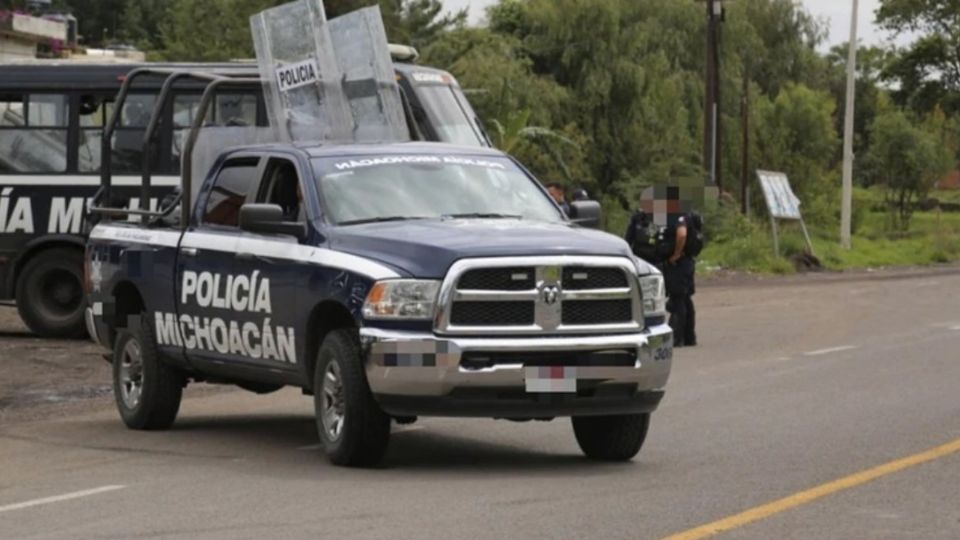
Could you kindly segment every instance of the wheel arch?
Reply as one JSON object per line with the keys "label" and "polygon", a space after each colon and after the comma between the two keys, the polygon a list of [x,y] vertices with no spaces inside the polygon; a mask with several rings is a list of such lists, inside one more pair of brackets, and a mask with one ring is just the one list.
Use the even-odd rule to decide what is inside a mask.
{"label": "wheel arch", "polygon": [[113,303],[113,313],[108,328],[110,333],[109,338],[109,343],[114,343],[118,329],[122,328],[126,328],[130,316],[136,316],[146,311],[146,307],[144,298],[138,287],[132,282],[128,280],[124,280],[117,283],[112,290],[111,296]]}
{"label": "wheel arch", "polygon": [[336,300],[326,300],[316,305],[312,310],[308,318],[303,362],[305,372],[304,376],[306,383],[305,389],[312,391],[313,381],[313,375],[320,346],[327,334],[334,330],[349,328],[357,328],[357,322],[354,316],[346,306]]}

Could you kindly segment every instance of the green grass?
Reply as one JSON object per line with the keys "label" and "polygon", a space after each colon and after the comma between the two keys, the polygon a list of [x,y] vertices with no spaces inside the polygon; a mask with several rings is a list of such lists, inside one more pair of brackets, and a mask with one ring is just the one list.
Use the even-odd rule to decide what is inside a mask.
{"label": "green grass", "polygon": [[[910,231],[905,233],[890,231],[887,225],[887,214],[878,212],[868,212],[863,216],[859,229],[852,239],[852,250],[843,250],[839,244],[839,231],[811,230],[815,253],[825,268],[831,270],[842,270],[896,266],[926,265],[960,260],[960,213],[919,212],[914,215]],[[700,257],[700,266],[706,270],[717,267],[767,274],[794,273],[793,266],[786,258],[804,251],[807,246],[798,225],[785,224],[781,227],[780,246],[784,259],[773,256],[772,238],[768,227],[757,227],[754,232],[728,241],[709,245]]]}
{"label": "green grass", "polygon": [[956,204],[960,204],[960,190],[937,190],[939,191],[934,191],[929,194],[929,197],[937,199],[942,202],[947,202]]}
{"label": "green grass", "polygon": [[[820,227],[813,223],[808,223],[815,253],[827,270],[842,270],[900,266],[913,266],[960,261],[960,212],[915,212],[909,232],[891,231],[888,213],[883,211],[883,194],[878,190],[857,188],[855,192],[855,227],[851,251],[839,247],[839,226]],[[707,244],[698,261],[698,271],[708,274],[717,269],[729,269],[764,274],[788,274],[796,272],[788,257],[805,252],[806,244],[798,223],[780,222],[780,249],[782,257],[775,257],[769,224],[758,218],[747,220],[735,211],[718,211],[707,216]],[[604,201],[604,207],[612,210],[605,215],[605,228],[614,234],[622,235],[630,214],[620,209],[613,201]],[[960,191],[935,191],[929,195],[945,202],[960,202]]]}

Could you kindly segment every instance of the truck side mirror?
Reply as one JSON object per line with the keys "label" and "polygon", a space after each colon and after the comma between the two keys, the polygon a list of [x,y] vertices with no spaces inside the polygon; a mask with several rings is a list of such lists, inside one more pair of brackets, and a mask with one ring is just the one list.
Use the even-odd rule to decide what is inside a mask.
{"label": "truck side mirror", "polygon": [[599,202],[590,200],[579,200],[569,203],[570,213],[569,218],[574,223],[585,227],[594,228],[598,228],[600,225],[602,214],[601,206]]}
{"label": "truck side mirror", "polygon": [[306,226],[302,223],[285,221],[283,209],[279,205],[273,204],[257,204],[252,203],[241,206],[239,216],[239,226],[241,230],[254,233],[281,234],[294,236],[300,240],[306,238]]}

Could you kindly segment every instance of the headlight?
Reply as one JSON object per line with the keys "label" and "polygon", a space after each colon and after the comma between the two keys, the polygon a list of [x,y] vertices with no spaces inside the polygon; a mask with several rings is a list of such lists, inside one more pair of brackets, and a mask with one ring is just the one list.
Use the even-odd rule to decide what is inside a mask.
{"label": "headlight", "polygon": [[363,314],[366,319],[411,320],[428,320],[432,318],[435,304],[440,285],[440,281],[414,280],[388,280],[375,283],[367,296],[363,309]]}
{"label": "headlight", "polygon": [[649,275],[639,276],[643,305],[644,316],[649,317],[666,316],[666,294],[663,276],[659,274],[651,274]]}

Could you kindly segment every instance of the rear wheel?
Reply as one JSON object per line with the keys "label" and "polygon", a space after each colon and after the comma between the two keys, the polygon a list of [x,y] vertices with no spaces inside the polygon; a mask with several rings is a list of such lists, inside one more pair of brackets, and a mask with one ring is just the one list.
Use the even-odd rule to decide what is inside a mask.
{"label": "rear wheel", "polygon": [[83,254],[79,249],[53,248],[42,252],[32,257],[20,271],[17,283],[16,297],[18,310],[23,321],[34,333],[47,337],[81,338],[87,336],[83,317],[84,297],[82,282]]}
{"label": "rear wheel", "polygon": [[643,414],[608,416],[576,417],[572,418],[573,429],[579,446],[588,458],[604,461],[627,461],[633,458],[640,450],[644,442],[649,427],[650,413]]}
{"label": "rear wheel", "polygon": [[390,434],[390,417],[385,414],[374,400],[365,376],[360,349],[354,330],[343,329],[330,332],[325,338],[318,354],[313,386],[317,427],[326,452],[332,463],[345,466],[374,466],[381,460],[387,448]]}
{"label": "rear wheel", "polygon": [[147,316],[143,315],[132,319],[126,328],[119,330],[113,350],[113,386],[115,399],[121,418],[129,428],[139,430],[164,430],[172,426],[177,416],[186,380],[182,373],[160,361],[151,325]]}

